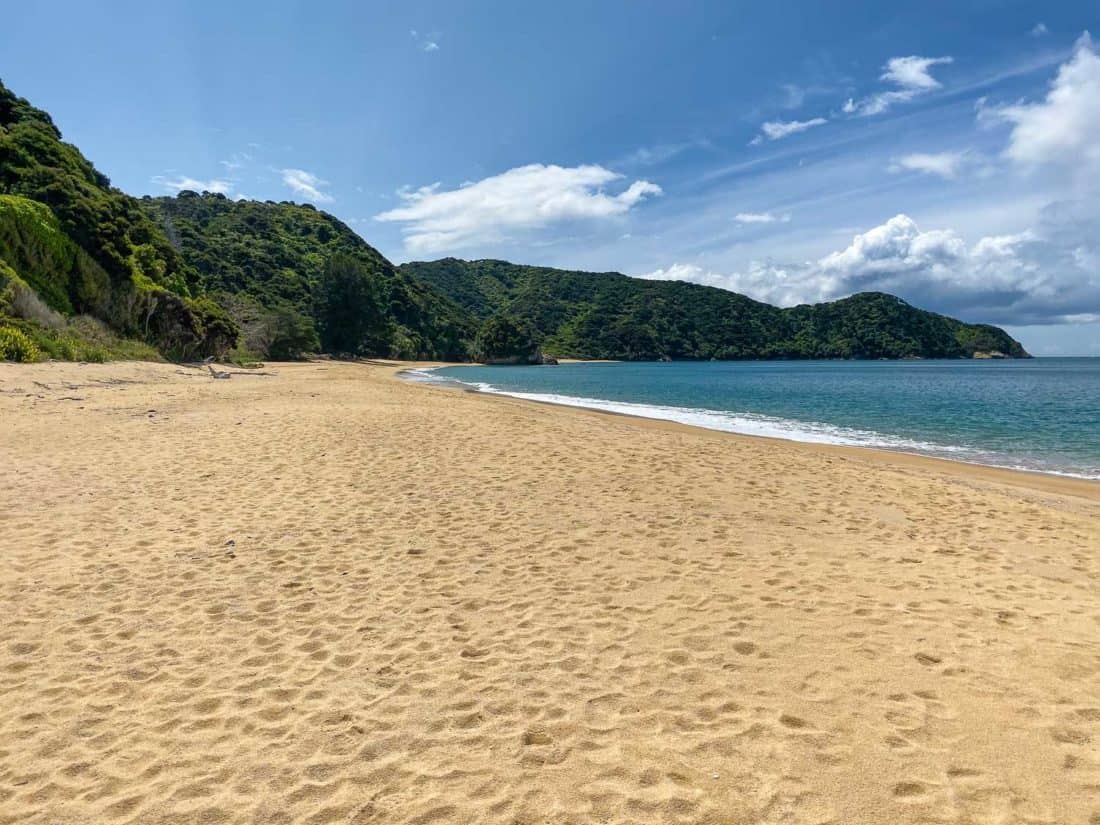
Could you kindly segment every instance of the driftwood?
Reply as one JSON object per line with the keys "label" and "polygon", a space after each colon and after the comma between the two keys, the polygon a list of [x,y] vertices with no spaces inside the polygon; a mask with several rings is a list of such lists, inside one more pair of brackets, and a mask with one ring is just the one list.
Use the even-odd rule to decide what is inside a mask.
{"label": "driftwood", "polygon": [[211,364],[206,364],[207,368],[214,379],[230,379],[233,375],[254,376],[276,376],[277,373],[268,371],[250,370],[225,371],[215,370]]}

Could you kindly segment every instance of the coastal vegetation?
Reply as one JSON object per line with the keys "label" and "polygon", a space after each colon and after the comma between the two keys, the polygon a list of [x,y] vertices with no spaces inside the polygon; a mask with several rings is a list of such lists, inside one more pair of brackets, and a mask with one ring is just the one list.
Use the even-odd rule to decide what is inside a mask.
{"label": "coastal vegetation", "polygon": [[643,280],[619,274],[569,271],[490,260],[466,261],[451,258],[405,264],[400,269],[434,286],[480,320],[504,312],[534,328],[537,343],[548,356],[621,360],[788,358],[966,358],[986,351],[1012,357],[1027,357],[1021,345],[997,327],[970,324],[913,307],[897,297],[881,293],[861,293],[838,301],[781,309],[726,290],[684,282]]}
{"label": "coastal vegetation", "polygon": [[172,358],[219,354],[232,345],[239,331],[214,302],[203,299],[200,278],[138,206],[135,199],[116,189],[74,146],[63,142],[51,118],[0,84],[0,196],[0,258],[50,308],[65,315],[84,314],[103,321],[122,337],[141,338]]}
{"label": "coastal vegetation", "polygon": [[[248,326],[249,313],[241,314],[241,304],[229,296],[244,297],[252,313],[279,313],[301,331],[310,320],[320,332],[322,349],[336,353],[447,360],[466,360],[476,327],[473,319],[434,289],[400,271],[340,220],[309,205],[286,202],[231,200],[220,194],[183,191],[177,197],[141,198],[141,208],[179,249],[184,259],[194,268],[206,292],[232,312],[237,323]],[[333,263],[337,258],[347,286],[358,280],[364,288],[362,309],[370,318],[358,319],[331,306]],[[260,349],[259,356],[274,358],[272,352]],[[343,322],[352,325],[347,330],[338,327]]]}
{"label": "coastal vegetation", "polygon": [[512,315],[498,314],[489,317],[481,325],[475,338],[473,354],[478,361],[486,363],[506,363],[515,364],[538,363],[541,359],[535,331],[529,323]]}
{"label": "coastal vegetation", "polygon": [[534,363],[546,356],[627,360],[785,358],[1027,357],[1021,345],[997,327],[969,324],[919,309],[885,293],[865,293],[830,303],[781,309],[720,289],[681,282],[640,280],[619,274],[566,271],[491,260],[464,261],[453,258],[395,266],[343,222],[305,203],[232,200],[218,193],[182,191],[176,197],[133,197],[117,189],[72,145],[64,142],[51,117],[0,84],[0,357],[9,360],[65,359],[69,360],[230,358],[239,361],[298,359],[314,352],[413,359]]}

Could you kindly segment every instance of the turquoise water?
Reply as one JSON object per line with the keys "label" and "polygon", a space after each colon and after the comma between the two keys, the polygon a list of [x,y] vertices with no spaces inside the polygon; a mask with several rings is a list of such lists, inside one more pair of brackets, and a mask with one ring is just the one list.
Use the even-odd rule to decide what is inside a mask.
{"label": "turquoise water", "polygon": [[540,367],[456,367],[417,372],[412,378],[459,383],[483,391],[670,420],[727,431],[805,441],[885,448],[979,463],[1100,479],[1100,358],[1053,358],[1015,361],[819,361],[628,363],[567,365]]}

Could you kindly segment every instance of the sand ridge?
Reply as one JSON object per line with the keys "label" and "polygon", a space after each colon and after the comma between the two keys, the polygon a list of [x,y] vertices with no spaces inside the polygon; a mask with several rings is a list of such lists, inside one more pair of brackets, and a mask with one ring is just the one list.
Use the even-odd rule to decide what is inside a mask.
{"label": "sand ridge", "polygon": [[751,439],[400,382],[393,367],[332,363],[273,366],[274,375],[216,380],[187,368],[149,364],[0,366],[0,823],[696,822],[725,823],[1100,823],[1100,496],[1087,485],[871,453]]}

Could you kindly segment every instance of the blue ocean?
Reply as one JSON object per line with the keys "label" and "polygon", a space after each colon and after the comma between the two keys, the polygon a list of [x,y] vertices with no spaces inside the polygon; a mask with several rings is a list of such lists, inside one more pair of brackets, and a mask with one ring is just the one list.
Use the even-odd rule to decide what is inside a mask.
{"label": "blue ocean", "polygon": [[816,361],[625,363],[594,363],[531,367],[453,367],[416,372],[409,377],[460,384],[480,391],[674,421],[724,431],[802,441],[889,449],[982,464],[1100,479],[1100,358],[1046,358],[1014,361]]}

